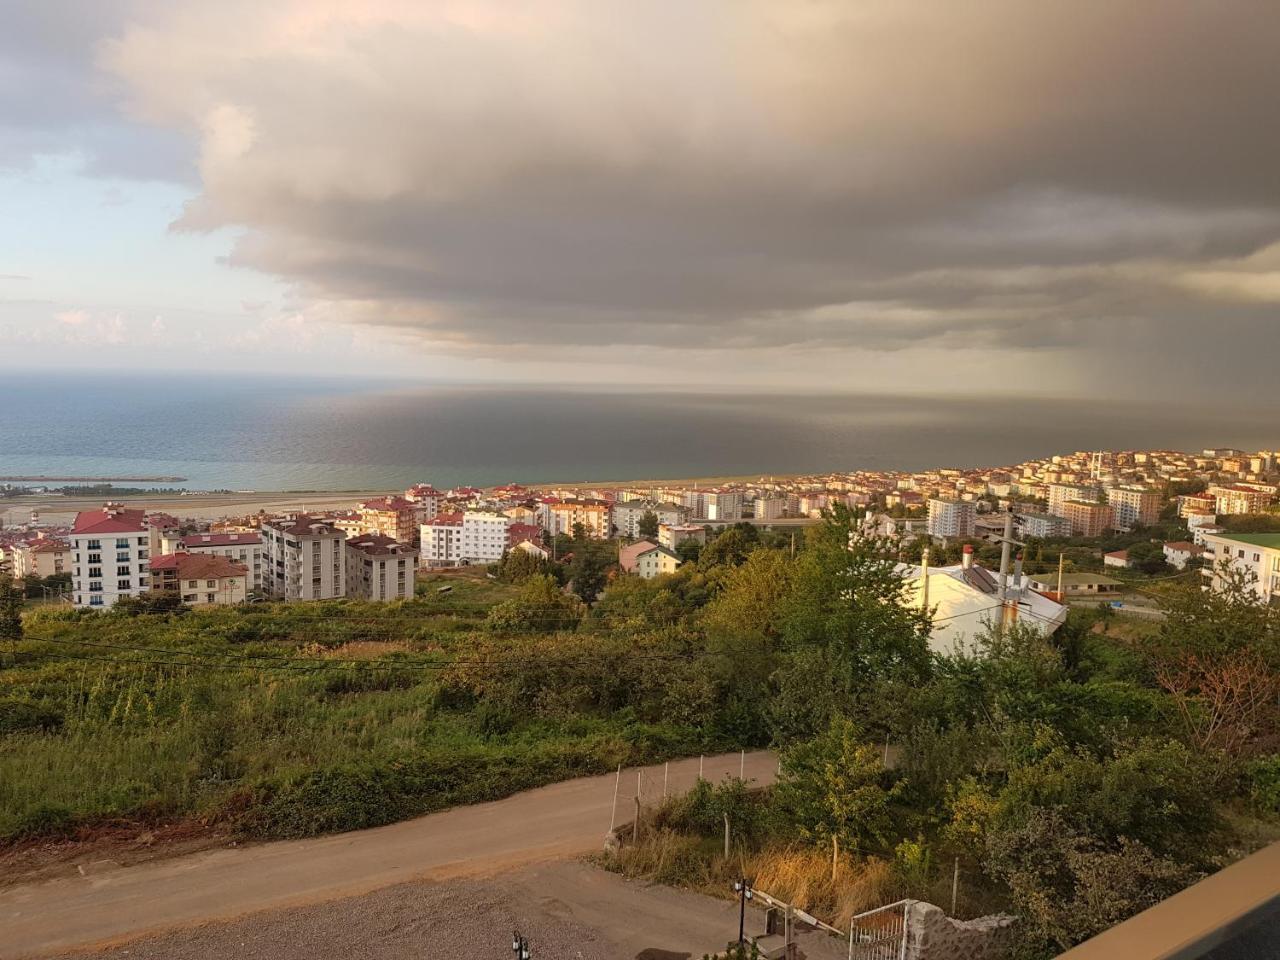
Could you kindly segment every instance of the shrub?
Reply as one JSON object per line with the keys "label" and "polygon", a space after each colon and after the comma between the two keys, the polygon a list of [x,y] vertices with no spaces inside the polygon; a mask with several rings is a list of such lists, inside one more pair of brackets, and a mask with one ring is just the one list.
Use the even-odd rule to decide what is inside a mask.
{"label": "shrub", "polygon": [[0,702],[0,735],[28,732],[55,732],[61,729],[64,719],[62,713],[52,708],[28,700],[13,698],[2,698]]}
{"label": "shrub", "polygon": [[1280,754],[1273,755],[1255,760],[1246,765],[1245,774],[1247,785],[1247,794],[1255,810],[1262,814],[1272,816],[1280,816]]}

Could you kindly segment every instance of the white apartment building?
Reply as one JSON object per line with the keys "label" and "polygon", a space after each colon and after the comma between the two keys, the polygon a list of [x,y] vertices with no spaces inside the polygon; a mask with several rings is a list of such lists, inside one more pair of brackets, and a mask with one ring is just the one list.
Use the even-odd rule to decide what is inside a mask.
{"label": "white apartment building", "polygon": [[1221,589],[1223,582],[1223,564],[1233,571],[1242,572],[1253,580],[1252,589],[1262,603],[1280,603],[1280,534],[1218,534],[1205,534],[1204,539],[1206,565],[1202,572],[1213,589]]}
{"label": "white apartment building", "polygon": [[754,500],[753,509],[754,515],[757,520],[774,520],[779,519],[784,515],[786,508],[786,499],[781,497],[759,497]]}
{"label": "white apartment building", "polygon": [[345,546],[346,572],[346,596],[373,601],[386,601],[414,597],[414,573],[418,551],[411,546],[380,534],[365,534],[347,540]]}
{"label": "white apartment building", "polygon": [[705,517],[710,520],[731,521],[741,520],[743,516],[743,497],[741,492],[735,491],[709,491],[704,494]]}
{"label": "white apartment building", "polygon": [[150,538],[143,510],[129,510],[116,503],[107,503],[101,510],[80,512],[76,516],[69,539],[72,555],[73,601],[78,608],[110,608],[122,597],[140,595],[149,589]]}
{"label": "white apartment building", "polygon": [[1266,491],[1243,485],[1211,486],[1206,493],[1216,498],[1216,513],[1220,515],[1234,515],[1260,513],[1265,512],[1272,499],[1271,494]]}
{"label": "white apartment building", "polygon": [[974,502],[965,500],[932,498],[928,504],[928,518],[927,533],[931,536],[941,538],[970,537],[974,535],[976,515],[976,508]]}
{"label": "white apartment building", "polygon": [[501,559],[508,545],[508,529],[512,521],[505,514],[483,511],[466,511],[463,516],[459,562],[470,564],[495,562]]}
{"label": "white apartment building", "polygon": [[1018,515],[1020,520],[1020,532],[1022,537],[1045,539],[1063,537],[1071,536],[1071,523],[1063,517],[1045,513],[1023,513]]}
{"label": "white apartment building", "polygon": [[1112,507],[1114,524],[1120,529],[1131,529],[1137,525],[1150,526],[1158,522],[1163,502],[1163,498],[1159,490],[1136,486],[1110,487],[1106,492],[1107,504]]}
{"label": "white apartment building", "polygon": [[71,547],[68,541],[41,536],[37,539],[13,545],[11,575],[14,580],[20,580],[27,576],[37,576],[43,578],[59,574],[71,572],[73,568]]}
{"label": "white apartment building", "polygon": [[639,500],[614,503],[612,510],[612,524],[617,534],[630,539],[641,537],[639,527],[641,521],[646,513],[651,512],[655,514],[659,524],[678,525],[684,522],[688,514],[687,508],[675,503],[655,503],[651,501]]}
{"label": "white apartment building", "polygon": [[444,567],[458,565],[461,555],[463,522],[464,518],[462,513],[443,513],[420,526],[420,561],[423,566],[432,567]]}
{"label": "white apartment building", "polygon": [[445,499],[444,494],[428,484],[416,484],[405,491],[404,499],[414,503],[419,509],[418,517],[421,524],[436,518]]}
{"label": "white apartment building", "polygon": [[225,557],[244,566],[248,572],[249,590],[262,594],[265,590],[262,536],[257,532],[237,532],[233,533],[209,533],[180,536],[165,534],[161,539],[161,552],[165,554],[184,552],[195,555],[212,555]]}
{"label": "white apartment building", "polygon": [[265,592],[276,598],[288,601],[333,599],[345,596],[345,533],[329,522],[304,515],[292,518],[278,519],[262,525],[261,529]]}
{"label": "white apartment building", "polygon": [[1100,490],[1096,485],[1089,485],[1053,483],[1048,485],[1047,494],[1048,507],[1046,512],[1055,516],[1066,516],[1065,507],[1066,503],[1074,501],[1081,502],[1094,502],[1100,497]]}

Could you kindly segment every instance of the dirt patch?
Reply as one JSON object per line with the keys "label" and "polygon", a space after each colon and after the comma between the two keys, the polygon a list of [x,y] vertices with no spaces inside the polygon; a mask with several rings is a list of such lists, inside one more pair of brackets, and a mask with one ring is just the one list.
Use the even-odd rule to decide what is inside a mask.
{"label": "dirt patch", "polygon": [[237,840],[224,828],[213,827],[196,819],[158,826],[122,821],[81,828],[74,837],[63,839],[41,839],[24,842],[0,849],[0,888],[25,883],[101,872],[104,862],[124,867],[235,844]]}

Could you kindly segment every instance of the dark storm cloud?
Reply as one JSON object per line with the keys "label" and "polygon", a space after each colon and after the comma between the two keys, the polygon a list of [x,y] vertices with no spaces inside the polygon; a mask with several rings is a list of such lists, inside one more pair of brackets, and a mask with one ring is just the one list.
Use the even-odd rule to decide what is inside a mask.
{"label": "dark storm cloud", "polygon": [[[68,49],[100,33],[96,56],[128,114],[165,131],[198,131],[201,188],[179,228],[246,227],[229,261],[278,275],[334,316],[493,356],[514,345],[554,352],[561,347],[988,349],[1096,356],[1099,371],[1119,363],[1108,344],[1159,349],[1141,379],[1184,368],[1184,358],[1225,365],[1228,353],[1198,341],[1210,326],[1253,341],[1244,365],[1279,349],[1280,259],[1280,125],[1273,120],[1280,81],[1280,10],[1264,0],[1032,3],[1003,0],[965,4],[817,3],[411,2],[253,4],[242,2],[135,7],[108,29],[83,29]],[[73,55],[30,67],[55,77]],[[73,92],[62,96],[68,117],[82,106]]]}

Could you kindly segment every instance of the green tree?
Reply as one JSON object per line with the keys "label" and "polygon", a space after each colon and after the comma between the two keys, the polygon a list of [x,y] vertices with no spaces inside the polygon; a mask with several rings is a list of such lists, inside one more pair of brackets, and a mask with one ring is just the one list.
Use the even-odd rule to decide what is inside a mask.
{"label": "green tree", "polygon": [[607,582],[608,569],[614,561],[613,548],[609,543],[591,540],[584,537],[574,541],[572,559],[567,568],[567,574],[572,591],[585,603],[594,603],[604,589]]}
{"label": "green tree", "polygon": [[903,788],[901,784],[891,784],[878,749],[864,742],[851,721],[836,717],[825,731],[813,738],[790,747],[782,754],[782,771],[774,793],[777,808],[805,839],[827,843],[834,835],[844,849],[862,851],[887,844],[893,835],[890,805]]}
{"label": "green tree", "polygon": [[651,510],[646,510],[642,515],[638,525],[638,532],[641,538],[654,538],[658,536],[659,519],[656,513]]}
{"label": "green tree", "polygon": [[759,534],[754,525],[744,522],[735,524],[724,529],[702,549],[699,558],[699,565],[705,570],[719,566],[736,566],[744,562],[749,553],[759,544]]}
{"label": "green tree", "polygon": [[22,608],[23,604],[23,594],[7,576],[0,576],[0,640],[15,643],[23,638]]}
{"label": "green tree", "polygon": [[526,580],[518,596],[492,607],[486,617],[485,628],[492,633],[515,634],[551,633],[560,630],[574,630],[585,614],[585,607],[577,597],[565,594],[553,576],[535,575]]}

